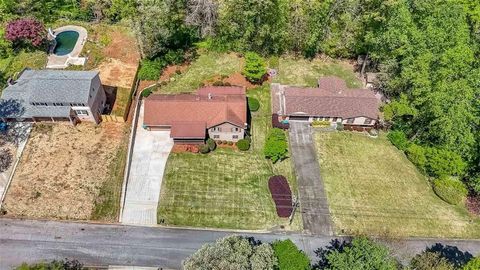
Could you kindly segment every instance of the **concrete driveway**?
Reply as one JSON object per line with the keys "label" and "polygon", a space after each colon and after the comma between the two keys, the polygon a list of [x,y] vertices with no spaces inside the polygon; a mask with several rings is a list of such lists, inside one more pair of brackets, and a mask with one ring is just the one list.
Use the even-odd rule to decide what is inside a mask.
{"label": "concrete driveway", "polygon": [[170,131],[148,131],[143,128],[144,107],[142,102],[139,114],[131,159],[131,166],[127,184],[124,207],[122,217],[122,224],[128,224],[152,226],[157,224],[157,210],[164,171],[169,154],[173,146],[173,141],[170,137]]}
{"label": "concrete driveway", "polygon": [[312,130],[308,122],[302,122],[290,121],[289,137],[291,150],[293,158],[298,184],[299,197],[302,213],[304,229],[307,233],[318,235],[323,235],[328,236],[333,235],[332,225],[327,198],[320,172],[319,164],[316,153],[315,145],[313,139]]}

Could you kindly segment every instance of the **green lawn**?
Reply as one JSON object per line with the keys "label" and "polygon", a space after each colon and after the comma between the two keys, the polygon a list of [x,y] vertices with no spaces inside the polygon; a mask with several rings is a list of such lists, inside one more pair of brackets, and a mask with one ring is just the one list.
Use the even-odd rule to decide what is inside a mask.
{"label": "green lawn", "polygon": [[470,217],[463,207],[449,205],[436,196],[426,178],[417,171],[413,164],[383,136],[376,139],[354,133],[342,132],[340,133],[317,133],[316,138],[322,176],[325,182],[330,209],[332,213],[336,232],[342,234],[364,234],[397,237],[415,236],[430,237],[449,237],[476,238],[480,237],[480,220]]}
{"label": "green lawn", "polygon": [[252,147],[248,152],[243,152],[226,149],[218,149],[207,155],[184,153],[170,155],[163,181],[159,205],[158,220],[164,219],[166,224],[184,226],[248,229],[267,229],[278,228],[283,224],[287,229],[301,230],[301,218],[298,214],[290,227],[287,219],[277,218],[274,204],[268,189],[268,180],[271,175],[282,174],[287,177],[295,194],[296,194],[296,180],[294,176],[290,159],[285,160],[276,164],[272,164],[264,158],[262,152],[266,133],[270,127],[269,85],[260,88],[249,91],[249,95],[258,98],[261,102],[261,109],[254,113],[252,121]]}
{"label": "green lawn", "polygon": [[42,69],[46,66],[47,60],[47,54],[42,51],[35,51],[31,52],[21,51],[10,60],[3,60],[0,62],[4,65],[4,73],[6,77],[14,76],[25,68],[38,69]]}
{"label": "green lawn", "polygon": [[175,75],[172,79],[173,80],[166,85],[161,87],[160,90],[163,93],[170,93],[189,92],[198,88],[202,82],[212,79],[216,76],[226,76],[241,71],[242,65],[241,58],[238,58],[235,53],[226,54],[209,52],[207,53],[203,53],[190,65],[186,71],[179,75]]}
{"label": "green lawn", "polygon": [[317,87],[317,81],[320,77],[333,75],[345,79],[349,88],[362,87],[361,83],[357,78],[351,67],[348,64],[331,60],[316,59],[310,60],[301,58],[297,59],[290,57],[283,57],[278,60],[274,61],[276,66],[278,63],[278,75],[272,81],[290,85]]}

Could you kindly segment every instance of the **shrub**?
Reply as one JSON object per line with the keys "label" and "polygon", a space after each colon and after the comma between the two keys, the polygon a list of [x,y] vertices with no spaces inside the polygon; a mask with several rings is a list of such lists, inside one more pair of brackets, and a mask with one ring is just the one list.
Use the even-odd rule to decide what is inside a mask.
{"label": "shrub", "polygon": [[454,270],[454,265],[449,262],[448,260],[441,256],[441,254],[437,252],[426,251],[418,254],[411,260],[410,265],[411,269],[420,270],[434,270],[432,269],[441,270]]}
{"label": "shrub", "polygon": [[223,139],[222,144],[227,145],[228,143],[225,139],[224,141]]}
{"label": "shrub", "polygon": [[281,175],[279,175],[270,177],[268,184],[270,192],[275,203],[276,207],[277,215],[280,217],[289,217],[291,214],[293,209],[292,202],[292,194],[287,179]]}
{"label": "shrub", "polygon": [[233,146],[234,143],[232,141],[228,141],[227,143],[229,146]]}
{"label": "shrub", "polygon": [[463,270],[476,270],[480,269],[480,257],[479,257],[471,259],[464,267]]}
{"label": "shrub", "polygon": [[335,128],[339,131],[343,131],[344,129],[344,124],[340,122],[337,123],[337,128]]}
{"label": "shrub", "polygon": [[221,81],[216,81],[211,85],[216,86],[224,86],[224,83]]}
{"label": "shrub", "polygon": [[332,249],[324,254],[325,258],[325,263],[329,266],[324,269],[371,269],[394,270],[399,269],[397,261],[390,255],[389,251],[386,247],[371,240],[365,237],[359,237],[353,239],[351,243],[346,243],[340,248]]}
{"label": "shrub", "polygon": [[468,191],[463,183],[459,180],[455,178],[451,177],[442,177],[437,179],[433,183],[433,188],[436,194],[445,201],[449,203],[454,205],[458,205],[464,202],[467,196]]}
{"label": "shrub", "polygon": [[409,142],[404,132],[402,131],[390,131],[387,136],[391,143],[397,147],[399,149],[403,151],[404,150],[409,146]]}
{"label": "shrub", "polygon": [[24,45],[28,46],[39,47],[44,44],[47,34],[46,30],[44,26],[40,21],[34,19],[26,18],[22,18],[24,19],[19,19],[9,22],[6,27],[5,36],[6,39],[17,45]]}
{"label": "shrub", "polygon": [[272,246],[278,261],[278,270],[306,270],[311,269],[310,265],[310,261],[307,255],[303,251],[299,250],[297,246],[289,239],[285,240],[272,242]]}
{"label": "shrub", "polygon": [[166,65],[166,63],[162,60],[158,58],[154,60],[144,59],[141,63],[141,64],[140,68],[138,72],[138,79],[143,80],[158,80],[160,76],[162,70]]}
{"label": "shrub", "polygon": [[480,195],[480,173],[476,175],[474,175],[472,176],[467,179],[467,183],[469,188],[475,193]]}
{"label": "shrub", "polygon": [[243,70],[243,74],[247,79],[248,80],[253,83],[260,83],[262,80],[267,71],[264,59],[257,54],[253,52],[247,52],[245,55],[245,66]]}
{"label": "shrub", "polygon": [[223,86],[232,86],[231,83],[227,82],[225,82],[224,81]]}
{"label": "shrub", "polygon": [[184,51],[180,49],[176,50],[170,50],[163,56],[164,60],[167,64],[178,64],[183,62],[184,60]]}
{"label": "shrub", "polygon": [[426,158],[425,154],[426,152],[425,148],[416,144],[410,144],[406,150],[406,154],[409,160],[414,164],[420,169],[423,171],[425,170],[425,166],[427,161]]}
{"label": "shrub", "polygon": [[210,151],[214,151],[216,148],[216,143],[213,139],[209,138],[208,140],[207,138],[207,145]]}
{"label": "shrub", "polygon": [[331,123],[328,121],[315,120],[312,122],[312,126],[317,127],[327,127],[331,126]]}
{"label": "shrub", "polygon": [[467,164],[463,160],[460,155],[454,152],[445,149],[433,148],[427,148],[426,153],[426,170],[428,174],[437,177],[444,176],[448,176],[452,175],[459,176],[463,174],[466,168]]}
{"label": "shrub", "polygon": [[223,143],[223,141],[219,140],[217,141],[216,142],[217,145],[222,145]]}
{"label": "shrub", "polygon": [[250,141],[246,139],[243,139],[239,140],[236,144],[239,150],[244,151],[245,151],[249,150],[250,146]]}
{"label": "shrub", "polygon": [[183,269],[187,270],[208,269],[250,269],[255,270],[272,269],[276,269],[277,265],[277,259],[274,251],[271,245],[267,243],[262,244],[254,239],[240,236],[228,236],[218,240],[214,243],[205,244],[202,248],[186,259],[183,263]]}
{"label": "shrub", "polygon": [[0,151],[0,173],[1,173],[9,169],[13,161],[13,157],[12,153],[8,150],[6,149],[4,149]]}
{"label": "shrub", "polygon": [[260,106],[260,101],[259,103],[258,99],[252,97],[248,97],[247,99],[248,103],[248,106],[251,112],[255,112],[259,110]]}
{"label": "shrub", "polygon": [[270,132],[266,140],[264,149],[264,153],[265,157],[271,159],[274,163],[287,157],[288,147],[285,134],[283,130],[277,128],[273,128]]}
{"label": "shrub", "polygon": [[145,98],[152,94],[153,90],[152,92],[152,89],[148,89],[146,90],[145,90],[141,92],[141,96]]}
{"label": "shrub", "polygon": [[182,74],[181,70],[178,69],[174,72],[178,75]]}
{"label": "shrub", "polygon": [[199,146],[199,149],[200,153],[205,154],[209,153],[210,151],[210,150],[207,144],[203,144]]}

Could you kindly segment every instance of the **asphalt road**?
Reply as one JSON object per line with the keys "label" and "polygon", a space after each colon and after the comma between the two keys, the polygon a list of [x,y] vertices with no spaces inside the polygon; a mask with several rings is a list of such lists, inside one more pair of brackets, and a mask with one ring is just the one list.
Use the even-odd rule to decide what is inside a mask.
{"label": "asphalt road", "polygon": [[[166,269],[179,269],[183,260],[204,244],[213,242],[217,239],[234,233],[233,232],[151,227],[143,227],[120,225],[106,225],[87,223],[25,220],[0,218],[0,269],[9,269],[24,262],[37,262],[42,260],[65,259],[63,258],[76,259],[87,265],[127,265],[160,267]],[[426,248],[440,242],[445,245],[457,246],[463,251],[467,251],[474,255],[480,255],[480,240],[462,241],[458,240],[414,239],[388,241],[384,243],[396,250],[395,254],[399,259],[404,260],[422,251]],[[263,242],[271,242],[278,239],[291,239],[315,261],[315,250],[328,245],[333,238],[326,236],[314,236],[298,234],[244,233],[236,233],[247,236],[252,236]]]}
{"label": "asphalt road", "polygon": [[301,208],[303,220],[304,230],[308,233],[328,236],[333,235],[332,223],[325,191],[321,175],[311,128],[308,122],[298,122],[290,121],[289,135],[290,145],[298,183],[298,189]]}

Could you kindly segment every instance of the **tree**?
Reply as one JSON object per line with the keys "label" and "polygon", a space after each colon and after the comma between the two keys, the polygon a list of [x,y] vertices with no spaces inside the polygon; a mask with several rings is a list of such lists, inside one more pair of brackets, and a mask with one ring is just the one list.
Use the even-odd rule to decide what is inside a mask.
{"label": "tree", "polygon": [[472,259],[464,266],[463,270],[476,270],[480,269],[480,257],[477,257]]}
{"label": "tree", "polygon": [[249,81],[254,83],[258,83],[262,82],[263,78],[266,73],[266,65],[264,59],[257,54],[253,52],[247,52],[245,55],[245,66],[243,70],[243,74]]}
{"label": "tree", "polygon": [[277,128],[273,128],[270,132],[266,140],[264,149],[264,153],[265,157],[271,159],[274,163],[287,157],[288,147],[285,134],[283,130]]}
{"label": "tree", "polygon": [[244,52],[245,51],[253,51],[262,54],[278,54],[284,52],[288,44],[285,43],[286,33],[286,9],[288,1],[284,0],[226,0],[221,2],[220,14],[218,22],[218,33],[215,39],[216,46],[221,48]]}
{"label": "tree", "polygon": [[276,241],[272,244],[275,254],[278,259],[278,270],[304,270],[311,269],[310,262],[309,258],[303,251],[299,250],[295,244],[289,239],[288,240]]}
{"label": "tree", "polygon": [[8,150],[7,149],[4,149],[0,150],[0,173],[5,171],[9,169],[13,161],[13,157],[12,153]]}
{"label": "tree", "polygon": [[218,15],[218,3],[213,0],[188,0],[187,7],[187,15],[185,20],[187,24],[193,26],[197,27],[202,38],[214,36],[216,30]]}
{"label": "tree", "polygon": [[333,270],[337,269],[339,270],[350,269],[354,270],[367,269],[371,269],[394,270],[398,269],[398,263],[389,253],[387,248],[364,237],[353,238],[352,243],[347,243],[337,248],[328,250],[325,255],[325,269]]}
{"label": "tree", "polygon": [[25,19],[19,19],[12,21],[8,23],[6,28],[5,35],[6,39],[14,43],[14,45],[25,45],[30,46],[37,47],[41,46],[44,42],[46,38],[46,31],[44,25],[40,21],[33,19],[27,18]]}
{"label": "tree", "polygon": [[81,263],[75,260],[65,260],[57,261],[55,260],[48,263],[44,262],[41,263],[31,264],[30,265],[25,263],[14,269],[17,270],[81,270],[85,269]]}
{"label": "tree", "polygon": [[238,270],[272,270],[277,266],[277,261],[273,251],[269,244],[261,244],[250,239],[239,236],[229,236],[218,240],[214,243],[205,245],[195,253],[184,261],[183,265],[185,270],[209,269]]}
{"label": "tree", "polygon": [[417,270],[455,270],[454,266],[446,259],[442,257],[439,253],[435,252],[430,252],[426,251],[418,254],[411,260],[410,265],[411,268]]}

